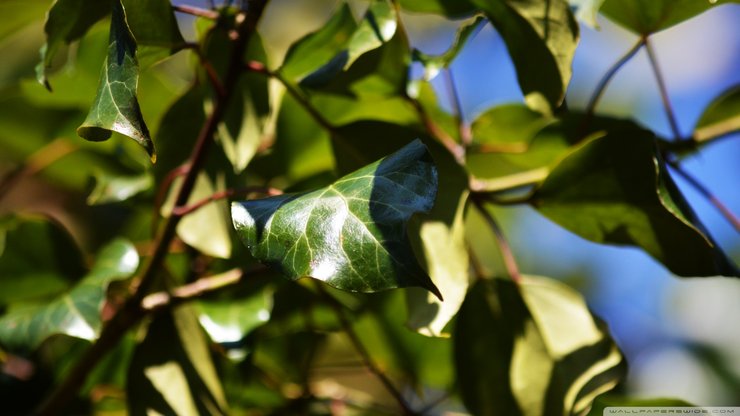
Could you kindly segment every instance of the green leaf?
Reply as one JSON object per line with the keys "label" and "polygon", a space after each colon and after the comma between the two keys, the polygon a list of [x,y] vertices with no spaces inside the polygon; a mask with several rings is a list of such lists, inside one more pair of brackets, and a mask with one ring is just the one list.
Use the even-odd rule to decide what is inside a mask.
{"label": "green leaf", "polygon": [[12,302],[22,302],[60,293],[66,289],[85,272],[82,255],[72,237],[61,225],[49,220],[30,218],[9,217],[0,221],[0,280],[0,306]]}
{"label": "green leaf", "polygon": [[706,108],[702,114],[694,129],[693,137],[698,143],[706,142],[724,135],[740,131],[740,86],[736,85],[715,98]]}
{"label": "green leaf", "polygon": [[111,7],[111,2],[107,0],[56,0],[49,11],[44,28],[47,38],[47,43],[40,49],[41,60],[36,69],[37,80],[51,90],[47,75],[47,71],[51,66],[54,56],[63,44],[68,44],[80,38],[97,22],[110,13]]}
{"label": "green leaf", "polygon": [[129,370],[127,385],[127,398],[129,411],[133,414],[175,414],[182,415],[227,414],[227,406],[222,388],[211,358],[207,340],[192,308],[188,306],[180,306],[170,313],[158,314],[149,325],[146,337],[136,348]]}
{"label": "green leaf", "polygon": [[274,197],[266,199],[232,203],[232,214],[234,227],[255,258],[278,267],[287,276],[293,280],[307,275],[343,290],[368,292],[407,286],[421,286],[440,296],[438,290],[417,263],[406,236],[406,223],[413,213],[430,211],[437,189],[437,173],[426,147],[420,142],[416,141],[391,155],[342,178],[327,187],[312,192]]}
{"label": "green leaf", "polygon": [[179,29],[170,0],[121,0],[126,14],[126,20],[137,44],[144,47],[138,52],[138,58],[143,62],[153,63],[175,52],[183,47],[185,42]]}
{"label": "green leaf", "polygon": [[17,33],[26,26],[37,20],[43,19],[44,14],[49,8],[49,0],[3,0],[0,4],[0,41],[4,41],[7,37]]}
{"label": "green leaf", "polygon": [[437,55],[432,55],[426,54],[416,49],[413,52],[414,59],[422,63],[425,70],[424,79],[430,80],[437,76],[440,70],[447,68],[462,50],[468,41],[476,32],[485,18],[479,15],[469,19],[462,23],[458,29],[452,44],[444,53]]}
{"label": "green leaf", "polygon": [[507,0],[473,0],[486,14],[491,22],[505,41],[516,70],[519,84],[525,96],[525,101],[529,107],[548,115],[562,103],[572,74],[572,62],[579,37],[578,26],[566,0],[541,0],[524,2]]}
{"label": "green leaf", "polygon": [[532,203],[542,214],[569,230],[589,240],[601,243],[638,246],[679,276],[693,276],[736,275],[735,271],[713,241],[703,234],[690,209],[672,182],[664,165],[656,154],[652,133],[633,129],[618,131],[614,130],[602,137],[591,140],[579,146],[558,163],[535,193]]}
{"label": "green leaf", "polygon": [[439,14],[448,17],[454,18],[466,16],[472,14],[476,11],[475,7],[467,0],[401,0],[400,3],[402,8],[414,12],[418,12]]}
{"label": "green leaf", "polygon": [[509,280],[496,279],[477,282],[470,290],[458,315],[454,336],[454,354],[462,399],[468,410],[475,414],[517,416],[569,415],[585,413],[596,396],[613,388],[623,375],[625,369],[622,355],[603,327],[591,314],[580,294],[559,282],[543,277],[525,276],[519,286]]}
{"label": "green leaf", "polygon": [[686,0],[605,0],[600,11],[611,20],[631,31],[644,36],[666,29],[721,4],[730,3],[737,3],[737,0],[711,0],[706,1]]}
{"label": "green leaf", "polygon": [[604,416],[604,412],[607,407],[694,407],[694,405],[679,399],[667,398],[633,398],[623,397],[607,394],[596,398],[592,407],[587,416]]}
{"label": "green leaf", "polygon": [[[244,170],[257,151],[263,140],[268,118],[270,114],[270,99],[268,87],[268,78],[262,74],[248,73],[241,77],[236,87],[232,103],[228,108],[223,120],[218,127],[218,139],[228,160],[232,163],[235,172],[239,173]],[[267,59],[266,53],[260,36],[253,36],[247,51],[247,59],[265,63]]]}
{"label": "green leaf", "polygon": [[88,197],[86,202],[90,205],[104,204],[125,201],[140,193],[144,192],[151,189],[153,184],[152,177],[148,173],[137,175],[115,176],[100,172],[95,177],[95,186]]}
{"label": "green leaf", "polygon": [[116,240],[104,248],[99,254],[96,264],[86,276],[70,291],[50,302],[42,305],[21,307],[12,310],[0,319],[0,342],[10,350],[30,351],[35,349],[47,338],[57,333],[93,341],[99,334],[102,325],[101,318],[101,311],[106,298],[107,287],[110,282],[131,277],[138,267],[139,258],[134,246],[123,240]]}
{"label": "green leaf", "polygon": [[136,42],[128,26],[123,8],[119,1],[114,3],[111,24],[108,52],[101,74],[97,95],[87,118],[77,130],[78,134],[85,139],[93,141],[102,141],[110,138],[112,132],[117,132],[132,138],[146,149],[153,162],[156,161],[156,153],[146,125],[142,116],[136,94],[139,76],[139,68],[136,56]]}
{"label": "green leaf", "polygon": [[409,233],[412,243],[423,256],[422,264],[434,283],[445,296],[444,303],[426,291],[412,289],[406,290],[406,299],[408,307],[408,327],[424,335],[431,336],[449,336],[443,329],[457,313],[465,297],[469,282],[469,258],[465,236],[465,224],[464,217],[466,204],[469,193],[467,185],[467,175],[447,149],[435,142],[430,142],[429,148],[438,169],[439,183],[438,194],[443,197],[438,198],[429,214],[420,216],[418,228],[413,222]]}
{"label": "green leaf", "polygon": [[198,319],[203,328],[214,342],[221,343],[227,343],[240,341],[253,330],[266,322],[270,319],[272,308],[272,290],[262,290],[245,297],[240,297],[232,299],[206,300],[201,300],[197,302]]}
{"label": "green leaf", "polygon": [[341,7],[331,18],[328,22],[317,31],[305,36],[291,46],[279,71],[287,79],[296,81],[315,71],[325,64],[342,51],[357,28],[357,24],[347,3],[343,3]]}
{"label": "green leaf", "polygon": [[598,28],[597,18],[598,12],[605,0],[568,0],[569,3],[574,10],[574,14],[576,18],[592,28]]}

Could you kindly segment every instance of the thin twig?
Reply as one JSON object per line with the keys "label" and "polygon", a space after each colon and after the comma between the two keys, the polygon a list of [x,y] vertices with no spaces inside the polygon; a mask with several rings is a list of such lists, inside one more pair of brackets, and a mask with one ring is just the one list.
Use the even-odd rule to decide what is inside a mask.
{"label": "thin twig", "polygon": [[141,302],[141,309],[149,313],[172,307],[185,302],[198,298],[227,287],[235,285],[241,282],[246,274],[242,269],[236,268],[220,274],[201,278],[191,283],[166,291],[152,293],[143,298]]}
{"label": "thin twig", "polygon": [[506,270],[513,281],[518,284],[521,283],[521,275],[517,265],[510,246],[502,230],[497,222],[489,212],[487,211],[480,198],[471,198],[474,204],[492,231],[497,242]]}
{"label": "thin twig", "polygon": [[226,95],[225,89],[219,78],[218,73],[210,62],[205,56],[202,51],[199,44],[189,42],[184,44],[185,48],[192,50],[198,57],[201,65],[205,70],[210,82],[214,88],[218,96],[222,97]]}
{"label": "thin twig", "polygon": [[178,12],[195,16],[205,18],[211,20],[217,20],[221,16],[217,11],[205,9],[187,5],[172,5],[172,9]]}
{"label": "thin twig", "polygon": [[437,125],[424,108],[419,101],[408,96],[407,98],[414,108],[428,133],[439,141],[453,156],[458,163],[462,165],[465,163],[465,148],[456,142],[453,138]]}
{"label": "thin twig", "polygon": [[[135,292],[103,327],[99,337],[73,366],[66,377],[40,406],[36,413],[42,415],[57,414],[63,411],[69,400],[75,397],[89,374],[106,354],[118,344],[125,333],[135,325],[142,317],[140,302],[148,293],[160,272],[161,267],[176,233],[176,228],[182,216],[170,216],[167,221],[157,241],[154,252],[144,269]],[[197,176],[204,164],[218,124],[223,116],[229,103],[230,96],[242,72],[243,54],[253,34],[266,4],[267,0],[252,0],[250,4],[249,14],[236,16],[239,36],[234,40],[229,66],[223,83],[227,94],[218,98],[199,135],[190,157],[189,169],[180,188],[174,206],[177,207],[186,204],[193,190]]]}
{"label": "thin twig", "polygon": [[184,216],[195,211],[211,202],[240,195],[247,195],[253,193],[258,193],[270,196],[282,195],[282,191],[278,189],[267,187],[253,186],[255,187],[236,188],[228,189],[217,192],[190,205],[174,207],[172,211],[172,215]]}
{"label": "thin twig", "polygon": [[328,293],[324,287],[317,283],[316,286],[319,292],[327,301],[334,311],[340,321],[343,330],[347,335],[351,343],[360,356],[367,369],[375,375],[397,402],[405,415],[417,415],[418,413],[411,408],[401,393],[395,386],[388,376],[381,370],[373,360],[371,355],[358,336],[346,315],[342,305]]}
{"label": "thin twig", "polygon": [[622,67],[637,54],[637,53],[646,43],[646,38],[641,38],[638,42],[613,65],[612,65],[599,82],[586,107],[586,116],[588,120],[594,113],[596,107],[611,80]]}
{"label": "thin twig", "polygon": [[720,200],[705,186],[693,176],[687,172],[675,161],[670,159],[666,161],[672,168],[692,186],[715,207],[728,222],[738,231],[740,231],[740,219]]}
{"label": "thin twig", "polygon": [[673,135],[674,141],[678,141],[682,137],[680,131],[672,106],[670,102],[666,85],[651,43],[649,41],[646,37],[644,41],[646,48],[648,58],[656,79],[664,109]]}
{"label": "thin twig", "polygon": [[451,68],[447,67],[444,72],[448,93],[451,100],[455,118],[458,128],[460,139],[465,149],[472,144],[472,136],[470,127],[465,120],[461,100]]}

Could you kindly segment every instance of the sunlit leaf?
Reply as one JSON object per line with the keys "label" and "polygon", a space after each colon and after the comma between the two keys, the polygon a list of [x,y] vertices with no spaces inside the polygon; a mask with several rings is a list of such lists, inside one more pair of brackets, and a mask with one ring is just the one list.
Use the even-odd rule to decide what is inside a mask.
{"label": "sunlit leaf", "polygon": [[232,299],[202,300],[197,302],[198,319],[203,328],[214,342],[221,343],[231,343],[240,341],[250,332],[270,319],[272,307],[272,292],[264,289],[245,298],[241,297]]}
{"label": "sunlit leaf", "polygon": [[447,68],[462,50],[468,41],[475,33],[485,19],[481,16],[475,16],[461,24],[450,47],[444,53],[437,55],[430,55],[414,49],[414,59],[419,61],[424,65],[425,71],[425,79],[430,80],[436,76],[441,69]]}
{"label": "sunlit leaf", "polygon": [[59,225],[50,220],[9,217],[0,221],[0,293],[0,304],[6,304],[10,302],[20,302],[63,292],[77,279],[84,274],[83,260],[80,252],[70,234]]}
{"label": "sunlit leaf", "polygon": [[114,4],[112,16],[108,52],[101,74],[96,98],[86,119],[77,131],[80,136],[90,141],[100,141],[108,139],[114,131],[132,138],[143,146],[154,162],[156,158],[154,146],[143,118],[136,95],[139,76],[139,68],[136,56],[137,44],[129,29],[124,11],[119,1]]}
{"label": "sunlit leaf", "polygon": [[29,351],[35,349],[48,337],[57,334],[61,334],[93,341],[99,334],[101,327],[101,312],[105,299],[108,284],[113,281],[128,278],[136,271],[139,261],[138,254],[131,244],[122,240],[116,240],[104,248],[99,254],[96,264],[82,280],[69,291],[52,301],[43,305],[19,307],[0,318],[0,341],[7,349]]}
{"label": "sunlit leaf", "polygon": [[566,0],[557,0],[547,1],[543,0],[523,2],[518,1],[486,0],[473,0],[473,3],[483,9],[491,22],[504,39],[517,72],[519,84],[524,94],[527,105],[531,108],[547,114],[559,107],[563,99],[572,74],[571,65],[579,37],[578,26]]}
{"label": "sunlit leaf", "polygon": [[50,67],[55,55],[63,44],[68,44],[84,35],[92,25],[107,15],[111,9],[111,2],[107,0],[56,0],[49,11],[44,28],[48,40],[41,50],[41,60],[36,69],[38,81],[51,89],[46,72]]}
{"label": "sunlit leaf", "polygon": [[694,129],[694,139],[699,142],[703,142],[732,133],[740,131],[740,86],[734,86],[717,97],[708,105],[702,114]]}
{"label": "sunlit leaf", "polygon": [[613,388],[624,373],[624,362],[621,354],[604,329],[589,311],[581,295],[561,283],[547,278],[525,276],[519,285],[509,280],[480,281],[472,287],[458,315],[454,336],[457,378],[464,404],[474,414],[517,416],[572,415],[586,411],[596,396]]}
{"label": "sunlit leaf", "polygon": [[127,400],[131,414],[147,414],[154,412],[161,414],[195,415],[208,414],[226,414],[227,409],[224,394],[210,355],[206,338],[194,312],[188,305],[176,309],[170,313],[157,315],[149,325],[146,337],[136,348],[129,370],[127,385]]}
{"label": "sunlit leaf", "polygon": [[611,20],[636,33],[646,36],[665,29],[691,18],[711,8],[722,4],[736,2],[736,0],[642,0],[605,0],[600,11]]}
{"label": "sunlit leaf", "polygon": [[595,242],[638,246],[679,276],[735,275],[736,272],[712,240],[702,232],[692,213],[671,180],[665,167],[656,154],[651,132],[631,130],[610,133],[582,144],[557,164],[536,192],[533,204],[542,214],[578,235]]}
{"label": "sunlit leaf", "polygon": [[300,80],[306,75],[318,69],[341,52],[357,28],[357,24],[348,5],[344,2],[339,10],[317,31],[307,35],[291,46],[279,71],[289,80]]}
{"label": "sunlit leaf", "polygon": [[318,279],[343,290],[368,292],[407,286],[421,286],[439,295],[438,291],[417,263],[406,236],[406,223],[412,214],[431,210],[437,189],[437,173],[426,147],[419,142],[414,142],[395,153],[338,180],[328,187],[311,192],[236,203],[232,204],[232,217],[236,230],[255,258],[278,267],[288,277],[292,279],[308,276]]}

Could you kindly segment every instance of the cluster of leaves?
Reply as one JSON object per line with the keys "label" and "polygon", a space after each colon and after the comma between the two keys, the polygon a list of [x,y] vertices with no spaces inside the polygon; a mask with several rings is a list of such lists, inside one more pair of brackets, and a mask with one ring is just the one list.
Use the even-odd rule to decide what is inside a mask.
{"label": "cluster of leaves", "polygon": [[[738,89],[730,90],[709,106],[690,138],[665,139],[631,121],[594,115],[594,108],[568,109],[563,102],[580,33],[576,17],[593,26],[598,11],[637,34],[643,47],[651,35],[724,2],[646,1],[372,0],[359,21],[344,2],[320,29],[295,41],[279,65],[271,64],[257,26],[266,1],[251,0],[207,10],[172,5],[166,0],[56,0],[48,11],[36,81],[6,74],[0,104],[0,143],[4,170],[0,196],[10,201],[0,224],[0,337],[3,396],[11,412],[27,412],[50,394],[41,411],[60,412],[72,399],[75,409],[173,414],[218,414],[244,411],[254,414],[331,413],[354,409],[374,413],[422,413],[437,405],[488,415],[583,415],[620,400],[596,398],[615,387],[624,375],[625,361],[603,322],[591,314],[580,293],[548,277],[520,275],[490,208],[498,203],[526,203],[565,228],[593,242],[637,246],[678,276],[738,276],[736,268],[718,249],[674,183],[667,165],[678,155],[738,129]],[[489,108],[468,127],[438,104],[429,79],[446,70],[479,27],[490,23],[505,40],[523,95],[523,102]],[[432,13],[462,22],[450,48],[442,55],[429,55],[410,46],[400,11]],[[40,19],[49,4],[39,1],[5,3],[0,39],[17,41],[13,32]],[[471,212],[484,217],[497,239],[502,260],[472,244]],[[28,191],[62,196],[31,217],[18,196],[21,185]],[[196,13],[194,43],[184,40],[173,11]],[[413,61],[425,67],[423,80],[408,77]],[[16,64],[25,75],[26,62]]]}

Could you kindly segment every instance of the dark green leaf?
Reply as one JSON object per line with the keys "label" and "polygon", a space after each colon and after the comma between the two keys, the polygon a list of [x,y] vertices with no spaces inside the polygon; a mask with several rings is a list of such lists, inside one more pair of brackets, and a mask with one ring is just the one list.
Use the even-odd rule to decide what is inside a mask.
{"label": "dark green leaf", "polygon": [[430,211],[437,191],[437,173],[426,147],[417,141],[391,155],[340,179],[328,187],[311,192],[236,203],[232,204],[232,215],[235,228],[256,259],[278,266],[284,274],[293,279],[308,276],[324,281],[339,289],[364,292],[409,286],[421,286],[439,295],[438,291],[417,263],[406,236],[406,223],[413,213]]}
{"label": "dark green leaf", "polygon": [[2,220],[0,224],[0,271],[0,306],[12,302],[21,302],[59,293],[67,289],[74,281],[84,274],[84,265],[81,253],[71,235],[58,224],[40,219],[11,217]]}
{"label": "dark green leaf", "polygon": [[693,405],[682,400],[670,398],[653,398],[649,399],[643,398],[634,398],[622,397],[609,394],[597,397],[592,407],[587,416],[604,416],[606,407],[693,407]]}
{"label": "dark green leaf", "polygon": [[425,79],[430,80],[436,76],[441,69],[447,68],[462,50],[468,41],[475,33],[485,19],[481,16],[476,16],[462,23],[458,30],[451,46],[443,53],[439,55],[428,55],[418,50],[414,50],[414,59],[421,62],[425,69]]}
{"label": "dark green leaf", "polygon": [[111,11],[111,2],[107,0],[56,0],[49,11],[44,28],[48,40],[41,50],[41,61],[36,68],[38,81],[47,87],[47,89],[51,89],[46,72],[50,67],[55,55],[63,44],[68,44],[84,35],[92,25],[106,16]]}
{"label": "dark green leaf", "polygon": [[605,0],[600,11],[611,20],[638,34],[647,36],[658,31],[663,30],[695,16],[713,7],[727,3],[737,3],[736,0],[654,0]]}
{"label": "dark green leaf", "polygon": [[509,280],[480,281],[471,288],[458,314],[454,334],[457,377],[463,401],[472,414],[516,416],[557,415],[567,416],[585,412],[597,395],[613,388],[624,373],[624,361],[618,349],[605,330],[591,314],[580,294],[559,282],[546,278],[525,276],[519,286]]}
{"label": "dark green leaf", "polygon": [[630,129],[621,131],[613,131],[602,137],[591,140],[579,146],[554,167],[534,196],[534,205],[542,214],[578,235],[595,242],[639,246],[678,276],[711,276],[719,274],[732,275],[736,273],[714,243],[700,231],[691,211],[672,182],[664,165],[656,155],[652,133]]}
{"label": "dark green leaf", "polygon": [[29,351],[35,349],[48,337],[57,334],[65,334],[73,337],[92,340],[97,337],[101,328],[101,310],[106,298],[107,287],[110,282],[130,277],[138,268],[139,258],[134,247],[126,241],[116,240],[107,246],[99,253],[97,262],[91,270],[75,287],[52,302],[37,306],[18,307],[0,319],[0,342],[9,349]]}
{"label": "dark green leaf", "polygon": [[444,16],[453,18],[465,16],[473,14],[476,10],[469,0],[401,0],[400,3],[402,8],[410,11],[417,12],[432,13],[444,15]]}
{"label": "dark green leaf", "polygon": [[566,0],[542,0],[525,2],[506,0],[473,0],[474,4],[482,8],[505,41],[516,70],[519,84],[525,96],[525,101],[529,107],[546,114],[550,113],[561,104],[572,74],[571,65],[579,37],[578,26]]}
{"label": "dark green leaf", "polygon": [[698,142],[705,142],[727,134],[740,131],[740,86],[736,85],[723,93],[712,101],[706,108],[702,114],[694,129],[694,139]]}
{"label": "dark green leaf", "polygon": [[358,26],[347,3],[343,3],[341,7],[321,29],[304,37],[291,46],[279,71],[286,79],[297,81],[318,69],[341,52]]}
{"label": "dark green leaf", "polygon": [[182,48],[185,42],[180,32],[170,0],[121,0],[126,14],[126,20],[137,44],[146,47],[139,51],[139,59],[143,61],[154,62]]}
{"label": "dark green leaf", "polygon": [[206,338],[193,310],[188,306],[176,308],[173,312],[157,315],[149,325],[146,337],[136,348],[129,370],[127,385],[127,397],[130,413],[135,414],[149,414],[153,412],[160,414],[194,415],[205,414],[226,414],[226,404],[222,388],[211,358]]}
{"label": "dark green leaf", "polygon": [[156,153],[146,125],[140,110],[136,94],[139,76],[139,68],[136,56],[137,44],[128,27],[125,14],[119,0],[113,6],[108,52],[101,74],[96,98],[86,119],[77,131],[80,136],[90,141],[102,141],[108,139],[114,131],[125,135],[133,139],[146,149],[152,160],[156,162]]}

